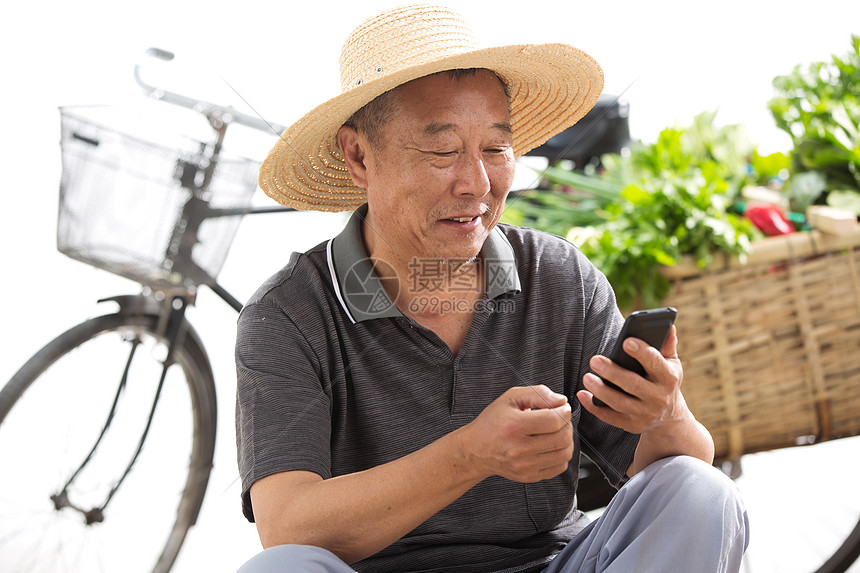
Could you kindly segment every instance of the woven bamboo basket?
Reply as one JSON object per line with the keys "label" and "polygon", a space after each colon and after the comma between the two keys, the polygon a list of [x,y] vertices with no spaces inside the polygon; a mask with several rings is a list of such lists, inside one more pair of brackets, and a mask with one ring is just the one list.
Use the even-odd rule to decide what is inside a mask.
{"label": "woven bamboo basket", "polygon": [[714,437],[718,459],[737,459],[743,454],[860,434],[860,232],[836,237],[813,231],[756,242],[746,264],[727,259],[703,272],[691,264],[664,269],[673,286],[665,303],[678,308],[679,353],[685,367],[684,393],[689,406]]}

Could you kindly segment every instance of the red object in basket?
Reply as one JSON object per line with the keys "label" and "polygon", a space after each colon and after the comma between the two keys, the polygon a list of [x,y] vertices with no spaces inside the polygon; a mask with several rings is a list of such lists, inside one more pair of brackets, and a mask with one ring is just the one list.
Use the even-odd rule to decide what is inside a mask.
{"label": "red object in basket", "polygon": [[761,203],[750,203],[746,208],[744,213],[746,217],[752,221],[755,226],[768,236],[787,235],[795,232],[793,225],[789,222],[780,208],[773,204]]}

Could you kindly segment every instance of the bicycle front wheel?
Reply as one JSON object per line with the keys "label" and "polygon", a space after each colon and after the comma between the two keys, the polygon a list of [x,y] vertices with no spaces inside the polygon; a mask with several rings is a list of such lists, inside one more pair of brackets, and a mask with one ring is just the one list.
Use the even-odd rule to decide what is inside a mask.
{"label": "bicycle front wheel", "polygon": [[[209,360],[190,326],[174,354],[174,362],[164,371],[165,342],[157,333],[157,317],[119,313],[91,319],[62,334],[32,357],[0,391],[0,457],[3,467],[0,477],[0,561],[5,572],[77,571],[167,572],[171,568],[190,526],[195,522],[209,478],[215,441],[215,392]],[[143,433],[147,435],[139,456],[135,457]]]}

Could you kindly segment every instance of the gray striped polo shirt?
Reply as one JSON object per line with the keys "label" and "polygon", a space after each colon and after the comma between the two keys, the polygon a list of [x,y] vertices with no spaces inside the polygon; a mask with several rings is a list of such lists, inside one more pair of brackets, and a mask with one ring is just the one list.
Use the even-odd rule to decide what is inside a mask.
{"label": "gray striped polo shirt", "polygon": [[[488,404],[512,386],[543,384],[571,398],[576,451],[566,473],[535,484],[519,484],[497,476],[488,478],[394,544],[352,567],[359,571],[522,571],[549,561],[585,524],[574,504],[580,453],[588,455],[615,486],[621,485],[639,437],[603,423],[580,406],[575,396],[593,354],[607,354],[623,322],[608,282],[573,244],[543,232],[500,224],[489,234],[481,252],[487,285],[465,340],[456,357],[437,335],[401,313],[392,303],[363,248],[360,223],[367,206],[356,211],[340,235],[302,254],[294,253],[286,266],[259,289],[239,315],[236,355],[238,380],[236,429],[244,515],[253,522],[249,491],[253,482],[273,473],[294,470],[312,471],[325,478],[364,470],[407,455],[473,420]],[[433,261],[417,261],[414,282],[403,287],[426,289],[428,305],[445,301],[434,288]]]}

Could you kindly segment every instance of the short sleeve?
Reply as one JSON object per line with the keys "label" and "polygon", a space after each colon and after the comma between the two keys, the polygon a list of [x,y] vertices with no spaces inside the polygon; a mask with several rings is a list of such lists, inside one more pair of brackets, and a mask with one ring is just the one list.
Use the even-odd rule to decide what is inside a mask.
{"label": "short sleeve", "polygon": [[251,485],[259,479],[278,472],[297,470],[312,471],[325,479],[330,477],[331,392],[323,382],[318,358],[313,347],[283,309],[264,301],[248,304],[239,316],[235,358],[237,367],[236,425],[238,463],[242,485],[243,512],[249,521],[254,521],[249,492]]}

